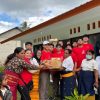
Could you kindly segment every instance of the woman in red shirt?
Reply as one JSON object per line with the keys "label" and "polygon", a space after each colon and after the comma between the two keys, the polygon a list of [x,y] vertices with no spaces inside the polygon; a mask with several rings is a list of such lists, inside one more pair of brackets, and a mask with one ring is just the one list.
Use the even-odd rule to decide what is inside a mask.
{"label": "woman in red shirt", "polygon": [[[30,89],[31,91],[33,87],[32,75],[28,70],[24,68],[23,72],[19,75],[20,77],[20,78],[18,89],[19,93],[20,91],[21,96],[21,100],[32,100],[30,98],[29,91],[30,93]],[[30,64],[31,64],[32,52],[32,51],[28,49],[26,50],[25,51],[25,57],[24,58],[25,62],[29,63]]]}

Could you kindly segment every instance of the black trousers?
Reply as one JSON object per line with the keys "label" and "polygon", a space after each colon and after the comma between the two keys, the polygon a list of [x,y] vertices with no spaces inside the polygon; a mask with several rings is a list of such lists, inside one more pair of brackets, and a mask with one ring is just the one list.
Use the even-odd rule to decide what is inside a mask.
{"label": "black trousers", "polygon": [[60,95],[60,91],[58,90],[60,90],[59,86],[60,78],[60,72],[57,72],[52,74],[53,80],[53,87],[54,91],[52,92],[54,92],[54,96],[59,96]]}
{"label": "black trousers", "polygon": [[21,96],[21,100],[31,100],[28,88],[25,86],[18,86],[17,88]]}

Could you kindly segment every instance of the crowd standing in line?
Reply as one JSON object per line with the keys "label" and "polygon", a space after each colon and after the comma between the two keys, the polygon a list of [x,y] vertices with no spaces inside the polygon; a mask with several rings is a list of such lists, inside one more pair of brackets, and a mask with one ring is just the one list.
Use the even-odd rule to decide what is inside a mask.
{"label": "crowd standing in line", "polygon": [[[4,76],[5,76],[4,80],[7,79],[7,83],[6,86],[9,86],[9,90],[11,94],[11,99],[6,99],[9,100],[17,100],[17,88],[21,95],[21,100],[31,100],[29,93],[32,89],[34,89],[33,85],[34,83],[32,80],[32,75],[28,70],[30,69],[35,70],[39,69],[40,70],[39,79],[39,100],[49,100],[48,94],[49,90],[48,91],[48,86],[50,83],[50,76],[52,76],[53,83],[52,88],[53,86],[53,90],[54,96],[52,100],[56,100],[55,98],[59,96],[61,100],[64,100],[65,96],[71,96],[74,91],[74,90],[77,86],[78,90],[78,93],[81,94],[85,95],[89,93],[90,95],[94,97],[95,95],[94,87],[98,89],[98,100],[100,99],[100,55],[97,56],[95,60],[95,54],[93,45],[89,43],[89,39],[88,36],[84,36],[83,38],[79,38],[77,41],[73,41],[73,43],[72,44],[69,40],[66,44],[66,46],[64,46],[63,41],[58,41],[57,45],[56,46],[48,41],[44,41],[43,44],[43,50],[37,50],[37,52],[35,53],[33,53],[32,43],[30,42],[26,42],[25,45],[25,50],[21,47],[17,47],[12,54],[8,56],[5,62],[5,67]],[[49,70],[50,66],[45,64],[46,61],[51,59],[52,58],[58,58],[61,60],[62,64],[62,69],[57,71]],[[2,89],[2,81],[1,83],[1,88],[0,97],[4,96]],[[100,47],[99,49],[99,55],[100,53]]]}

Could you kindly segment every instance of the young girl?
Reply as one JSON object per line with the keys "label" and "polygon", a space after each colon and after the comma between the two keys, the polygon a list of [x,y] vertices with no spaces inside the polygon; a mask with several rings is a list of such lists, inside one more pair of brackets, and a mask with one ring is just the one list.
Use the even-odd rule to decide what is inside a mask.
{"label": "young girl", "polygon": [[9,86],[7,84],[7,76],[3,75],[1,75],[0,80],[0,100],[12,100],[12,92],[10,90]]}
{"label": "young girl", "polygon": [[65,70],[61,72],[61,76],[60,87],[61,93],[60,91],[61,95],[61,100],[64,100],[65,96],[71,96],[74,91],[74,90],[76,83],[74,74],[73,70],[74,68],[74,64],[73,60],[71,56],[71,53],[72,51],[68,49],[66,49],[64,54],[65,58],[62,64],[62,65],[65,69]]}
{"label": "young girl", "polygon": [[80,76],[80,80],[79,85],[80,89],[79,93],[84,95],[89,94],[91,95],[89,96],[94,96],[95,95],[94,86],[97,87],[98,87],[98,67],[97,63],[94,59],[94,51],[92,50],[88,50],[86,54],[86,59],[83,60],[81,66],[82,70]]}

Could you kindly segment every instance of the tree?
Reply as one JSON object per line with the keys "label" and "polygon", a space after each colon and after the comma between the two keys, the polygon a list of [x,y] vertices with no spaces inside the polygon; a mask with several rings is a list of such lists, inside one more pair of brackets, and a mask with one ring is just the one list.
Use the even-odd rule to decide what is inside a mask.
{"label": "tree", "polygon": [[28,25],[28,24],[25,20],[20,26],[19,28],[23,31],[24,31],[30,28]]}

